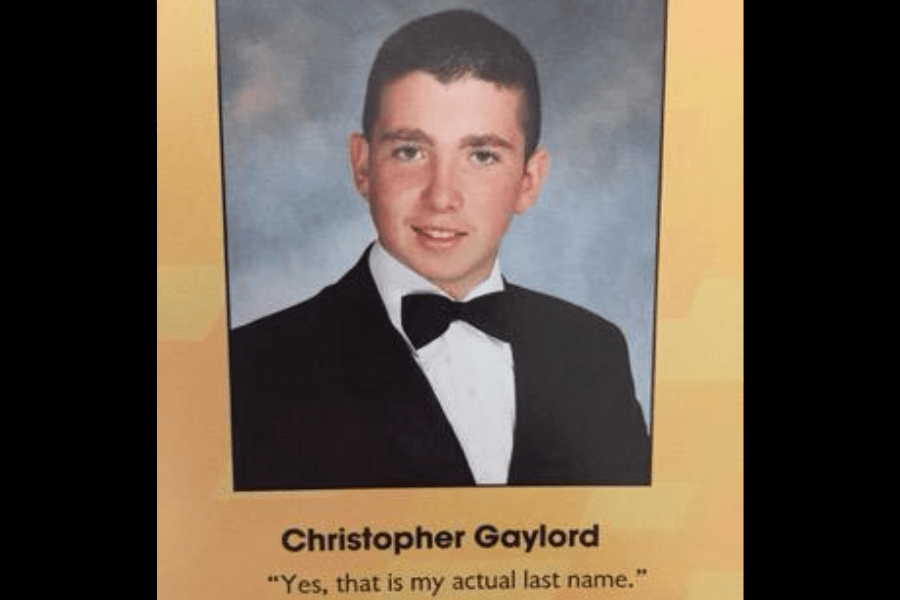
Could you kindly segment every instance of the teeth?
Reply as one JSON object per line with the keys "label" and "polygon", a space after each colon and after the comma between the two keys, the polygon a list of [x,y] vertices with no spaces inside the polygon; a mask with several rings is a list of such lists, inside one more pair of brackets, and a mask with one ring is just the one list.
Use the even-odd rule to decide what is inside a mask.
{"label": "teeth", "polygon": [[432,239],[439,240],[448,240],[453,238],[460,234],[454,231],[431,228],[415,228],[418,232]]}

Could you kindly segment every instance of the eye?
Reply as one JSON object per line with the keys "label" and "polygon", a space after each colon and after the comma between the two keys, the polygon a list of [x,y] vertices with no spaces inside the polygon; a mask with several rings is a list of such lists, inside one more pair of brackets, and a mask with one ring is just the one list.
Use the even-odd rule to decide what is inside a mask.
{"label": "eye", "polygon": [[479,165],[483,165],[484,166],[496,163],[500,161],[500,156],[496,152],[484,149],[477,149],[472,151],[470,156],[472,161]]}
{"label": "eye", "polygon": [[393,150],[391,156],[405,162],[409,162],[421,157],[422,155],[422,150],[417,146],[409,144],[405,144],[400,146],[399,146]]}

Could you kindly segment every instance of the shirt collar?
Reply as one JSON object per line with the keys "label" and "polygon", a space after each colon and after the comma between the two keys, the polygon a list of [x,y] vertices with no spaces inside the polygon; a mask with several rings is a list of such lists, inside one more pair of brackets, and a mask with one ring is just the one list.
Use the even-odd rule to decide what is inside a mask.
{"label": "shirt collar", "polygon": [[[402,326],[401,311],[402,296],[413,293],[436,293],[449,298],[451,297],[435,285],[390,255],[377,240],[369,253],[369,267],[378,291],[392,324],[409,344]],[[499,259],[495,259],[492,269],[488,277],[474,288],[470,292],[463,300],[467,301],[486,294],[505,290],[499,266]]]}

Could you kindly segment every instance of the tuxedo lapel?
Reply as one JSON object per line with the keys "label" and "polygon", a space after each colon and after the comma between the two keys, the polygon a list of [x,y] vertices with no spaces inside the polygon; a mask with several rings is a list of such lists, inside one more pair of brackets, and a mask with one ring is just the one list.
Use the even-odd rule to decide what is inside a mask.
{"label": "tuxedo lapel", "polygon": [[527,343],[518,335],[517,339],[511,340],[515,374],[516,412],[512,454],[508,479],[509,484],[526,482],[532,479],[531,473],[535,468],[535,448],[542,448],[542,440],[546,438],[547,432],[550,422],[550,415],[544,414],[547,404],[541,401],[542,382],[540,376],[540,357],[536,355],[535,348]]}
{"label": "tuxedo lapel", "polygon": [[374,430],[386,431],[399,454],[405,458],[411,478],[425,485],[467,485],[475,482],[458,441],[427,379],[413,357],[404,340],[391,324],[370,272],[367,251],[359,262],[333,289],[336,302],[342,304],[343,319],[341,336],[345,346],[345,374],[349,390],[363,401],[377,403],[375,414],[383,415],[383,422],[371,424]]}
{"label": "tuxedo lapel", "polygon": [[573,458],[576,464],[580,457],[573,457],[566,447],[573,416],[559,403],[560,381],[565,379],[567,371],[559,359],[562,349],[553,347],[550,338],[542,328],[546,326],[544,315],[519,292],[519,288],[507,284],[510,336],[515,369],[516,411],[512,456],[508,480],[509,484],[553,483],[561,474],[571,472]]}

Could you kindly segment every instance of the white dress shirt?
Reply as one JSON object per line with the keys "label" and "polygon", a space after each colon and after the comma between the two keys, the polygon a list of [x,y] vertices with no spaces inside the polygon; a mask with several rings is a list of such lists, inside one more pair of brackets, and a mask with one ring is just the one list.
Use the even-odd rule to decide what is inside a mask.
{"label": "white dress shirt", "polygon": [[[404,295],[412,293],[435,293],[451,298],[436,286],[398,261],[376,241],[369,256],[369,267],[391,322],[407,343],[414,357],[426,376],[462,448],[477,484],[506,484],[511,456],[515,418],[515,391],[513,358],[510,345],[485,333],[463,321],[454,321],[443,335],[417,350],[410,343],[402,327],[401,302]],[[498,261],[494,262],[490,276],[469,293],[465,301],[504,289]]]}

